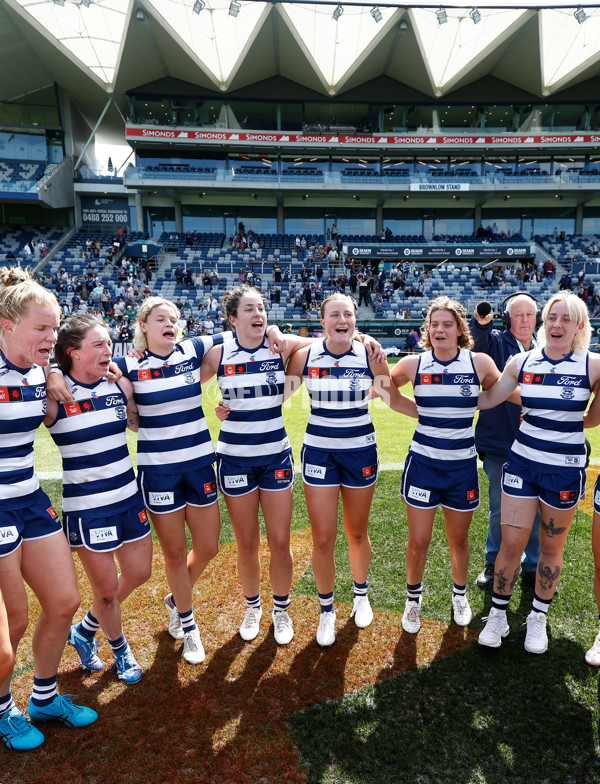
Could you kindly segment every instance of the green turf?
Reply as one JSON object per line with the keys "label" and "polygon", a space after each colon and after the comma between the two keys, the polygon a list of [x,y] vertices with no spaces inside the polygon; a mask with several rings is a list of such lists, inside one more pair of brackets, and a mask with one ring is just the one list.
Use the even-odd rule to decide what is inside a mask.
{"label": "green turf", "polygon": [[[549,616],[550,650],[543,656],[530,656],[523,651],[524,630],[522,626],[531,604],[532,592],[517,585],[509,613],[511,633],[497,652],[474,647],[331,702],[317,705],[292,717],[290,727],[309,781],[321,784],[465,784],[523,782],[535,784],[583,784],[600,781],[598,674],[585,664],[583,656],[596,634],[598,624],[593,591],[593,561],[590,544],[590,516],[578,511],[567,543],[563,577]],[[401,472],[393,470],[381,473],[372,507],[370,533],[374,550],[369,577],[371,602],[376,609],[402,613],[405,593],[404,553],[407,537],[406,515],[398,494]],[[442,518],[437,516],[424,579],[423,618],[450,624],[451,575]],[[402,463],[415,423],[391,412],[379,401],[372,403],[381,462]],[[482,568],[487,521],[486,503],[475,513],[470,532],[471,556],[468,592],[474,615],[471,627],[480,629],[490,605],[490,595],[474,587],[475,574]],[[352,584],[344,532],[340,529],[336,550],[337,573],[334,593],[340,602],[351,602]],[[286,406],[285,417],[297,461],[308,411],[305,397],[298,396]],[[60,471],[60,459],[43,427],[36,441],[36,467],[42,471]],[[308,527],[301,482],[296,482],[293,529]],[[204,406],[213,437],[218,429],[213,410],[219,394],[209,387]],[[314,596],[316,589],[310,565],[294,592]],[[60,510],[60,480],[45,480],[42,484]],[[233,535],[225,507],[222,503],[222,542],[232,541]],[[480,470],[482,499],[486,499],[486,478]],[[401,653],[410,642],[405,635],[398,643]],[[599,437],[592,431],[592,445],[596,445]]]}

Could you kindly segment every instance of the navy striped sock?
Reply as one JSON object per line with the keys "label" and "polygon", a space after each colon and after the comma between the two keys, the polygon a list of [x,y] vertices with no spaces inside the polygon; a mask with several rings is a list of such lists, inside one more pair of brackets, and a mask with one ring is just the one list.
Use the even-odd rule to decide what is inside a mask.
{"label": "navy striped sock", "polygon": [[179,613],[181,623],[184,634],[192,631],[197,628],[194,617],[193,607],[192,609],[185,613]]}
{"label": "navy striped sock", "polygon": [[333,591],[324,594],[318,593],[321,609],[321,613],[328,612],[333,612]]}
{"label": "navy striped sock", "polygon": [[34,676],[32,699],[33,704],[39,707],[45,706],[51,703],[57,695],[57,675],[47,678],[38,678]]}

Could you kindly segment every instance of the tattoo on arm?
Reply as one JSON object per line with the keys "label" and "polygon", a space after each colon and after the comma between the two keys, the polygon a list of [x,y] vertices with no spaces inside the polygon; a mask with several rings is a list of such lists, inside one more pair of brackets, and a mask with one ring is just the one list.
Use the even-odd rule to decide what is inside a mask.
{"label": "tattoo on arm", "polygon": [[549,522],[541,519],[541,526],[545,534],[550,538],[561,535],[567,530],[567,526],[560,527],[556,527],[554,523],[554,519],[550,518]]}
{"label": "tattoo on arm", "polygon": [[540,587],[544,590],[549,590],[553,588],[559,577],[561,572],[561,567],[557,565],[554,567],[544,563],[540,558],[537,569],[540,579]]}

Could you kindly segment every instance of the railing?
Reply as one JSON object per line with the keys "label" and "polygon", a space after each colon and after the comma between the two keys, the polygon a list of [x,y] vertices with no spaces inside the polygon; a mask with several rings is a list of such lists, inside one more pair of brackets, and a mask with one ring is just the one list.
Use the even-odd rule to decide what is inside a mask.
{"label": "railing", "polygon": [[472,186],[493,186],[535,185],[545,183],[555,184],[563,188],[567,185],[577,186],[583,183],[600,183],[600,173],[540,173],[530,174],[524,173],[510,174],[486,173],[482,174],[452,173],[418,173],[410,172],[402,176],[384,173],[374,173],[366,175],[356,175],[340,172],[321,172],[304,174],[298,169],[294,175],[267,170],[265,174],[253,174],[249,172],[234,173],[229,169],[218,169],[212,172],[160,171],[131,167],[124,174],[124,184],[132,186],[148,181],[157,182],[164,181],[172,185],[173,181],[193,183],[195,186],[204,182],[223,185],[233,185],[240,181],[249,181],[268,187],[293,186],[298,183],[317,183],[336,187],[350,182],[357,186],[386,185],[392,188],[405,187],[409,184],[417,183],[432,184],[462,184]]}

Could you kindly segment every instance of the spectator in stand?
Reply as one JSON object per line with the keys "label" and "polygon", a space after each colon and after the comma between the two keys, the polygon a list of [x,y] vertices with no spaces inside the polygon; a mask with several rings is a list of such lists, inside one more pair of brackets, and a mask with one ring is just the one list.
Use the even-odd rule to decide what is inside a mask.
{"label": "spectator in stand", "polygon": [[184,273],[182,268],[179,264],[174,272],[174,276],[176,281],[176,285],[183,286],[184,278]]}
{"label": "spectator in stand", "polygon": [[559,290],[572,290],[572,279],[570,273],[566,272],[568,273],[563,274],[559,282]]}
{"label": "spectator in stand", "polygon": [[212,287],[218,289],[220,282],[220,277],[216,268],[213,268],[210,274]]}
{"label": "spectator in stand", "polygon": [[184,278],[184,285],[188,288],[193,288],[194,282],[192,272],[190,267],[188,266],[185,271]]}

